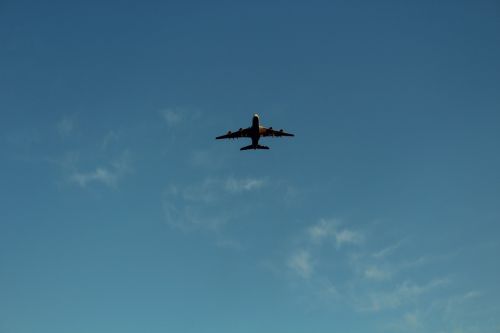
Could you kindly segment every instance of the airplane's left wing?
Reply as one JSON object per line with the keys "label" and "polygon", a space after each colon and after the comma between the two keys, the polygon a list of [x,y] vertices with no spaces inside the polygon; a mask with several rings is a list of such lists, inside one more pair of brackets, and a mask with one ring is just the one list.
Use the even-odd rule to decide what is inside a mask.
{"label": "airplane's left wing", "polygon": [[250,137],[249,132],[249,128],[244,129],[240,128],[239,130],[234,132],[228,131],[228,133],[227,134],[216,137],[216,139],[232,139],[246,137]]}
{"label": "airplane's left wing", "polygon": [[288,133],[283,130],[284,129],[276,130],[272,129],[272,127],[268,128],[262,128],[261,136],[267,137],[268,136],[278,137],[287,136],[294,136],[294,134]]}

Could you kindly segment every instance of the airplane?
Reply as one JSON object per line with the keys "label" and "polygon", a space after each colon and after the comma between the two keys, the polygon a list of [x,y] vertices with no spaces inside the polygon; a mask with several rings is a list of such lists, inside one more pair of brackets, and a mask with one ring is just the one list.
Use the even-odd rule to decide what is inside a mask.
{"label": "airplane", "polygon": [[271,127],[267,128],[260,125],[260,120],[258,114],[254,114],[252,121],[252,126],[244,129],[240,128],[239,130],[234,132],[228,131],[227,134],[216,137],[216,139],[229,139],[242,138],[246,137],[251,138],[253,144],[240,148],[240,150],[259,149],[269,149],[269,146],[259,145],[259,139],[262,137],[268,137],[266,136],[276,137],[289,136],[293,138],[294,134],[286,133],[283,129],[275,130]]}

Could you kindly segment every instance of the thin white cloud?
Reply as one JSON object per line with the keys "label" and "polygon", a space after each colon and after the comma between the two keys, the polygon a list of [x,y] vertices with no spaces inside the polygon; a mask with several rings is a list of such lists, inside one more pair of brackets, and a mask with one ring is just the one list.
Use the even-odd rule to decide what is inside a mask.
{"label": "thin white cloud", "polygon": [[80,186],[85,188],[89,184],[94,182],[98,183],[102,183],[106,185],[111,187],[115,186],[117,181],[118,175],[105,168],[101,167],[97,167],[94,171],[88,172],[76,172],[69,176],[70,181],[74,182]]}
{"label": "thin white cloud", "polygon": [[434,279],[426,284],[420,285],[407,281],[404,282],[395,288],[394,290],[373,292],[368,295],[368,300],[362,301],[358,306],[358,310],[378,312],[379,311],[389,309],[393,309],[405,304],[417,301],[420,296],[433,290],[449,284],[449,279]]}
{"label": "thin white cloud", "polygon": [[169,128],[170,127],[175,127],[185,122],[194,121],[200,117],[200,112],[190,108],[182,107],[174,107],[172,108],[167,108],[160,111],[161,116]]}
{"label": "thin white cloud", "polygon": [[444,317],[450,321],[457,321],[457,314],[464,312],[464,307],[469,304],[472,303],[483,295],[483,293],[477,290],[472,290],[449,298],[440,306],[444,314]]}
{"label": "thin white cloud", "polygon": [[287,262],[287,266],[295,273],[304,279],[309,279],[313,273],[313,265],[310,253],[306,250],[302,249],[297,251],[291,255]]}
{"label": "thin white cloud", "polygon": [[335,234],[335,229],[338,224],[337,220],[332,220],[328,221],[323,219],[316,224],[308,228],[307,233],[308,233],[311,240],[316,243],[320,243],[326,238],[333,234]]}
{"label": "thin white cloud", "polygon": [[164,120],[169,127],[174,126],[180,123],[183,119],[183,114],[181,110],[177,109],[167,109],[161,111],[161,114]]}
{"label": "thin white cloud", "polygon": [[470,291],[464,294],[463,299],[466,300],[477,298],[481,296],[482,296],[483,293],[473,290],[475,291]]}
{"label": "thin white cloud", "polygon": [[362,235],[358,232],[352,230],[344,229],[343,230],[337,231],[335,234],[335,238],[337,246],[340,247],[345,244],[357,244],[361,243],[363,239]]}
{"label": "thin white cloud", "polygon": [[294,206],[300,203],[301,201],[302,192],[297,188],[296,187],[291,185],[287,185],[283,195],[283,199],[285,203],[289,206]]}
{"label": "thin white cloud", "polygon": [[75,153],[69,153],[59,162],[67,174],[66,178],[69,183],[75,184],[83,188],[85,188],[93,184],[101,184],[112,188],[116,187],[121,179],[132,171],[132,169],[128,152],[124,152],[122,155],[105,164],[96,167],[87,171],[82,171],[83,168],[79,166],[79,155]]}
{"label": "thin white cloud", "polygon": [[214,169],[218,169],[224,166],[224,162],[225,158],[221,158],[220,153],[215,152],[213,149],[207,149],[203,150],[197,150],[192,152],[190,158],[190,164],[196,167],[204,169],[208,169],[212,170]]}
{"label": "thin white cloud", "polygon": [[313,243],[320,244],[325,240],[329,239],[333,239],[337,247],[342,247],[343,245],[354,244],[360,244],[363,240],[363,236],[360,232],[346,228],[340,226],[340,222],[337,220],[331,220],[321,219],[318,223],[308,228],[306,232]]}
{"label": "thin white cloud", "polygon": [[249,178],[243,179],[236,179],[230,176],[225,182],[225,189],[230,192],[237,193],[239,192],[250,191],[262,188],[265,184],[265,181],[262,179]]}
{"label": "thin white cloud", "polygon": [[101,148],[104,150],[106,150],[114,143],[118,142],[119,138],[119,135],[114,131],[109,131],[104,137],[101,144]]}
{"label": "thin white cloud", "polygon": [[229,177],[225,179],[211,178],[206,178],[200,183],[186,186],[182,188],[176,188],[176,191],[180,191],[182,196],[189,201],[194,201],[213,202],[228,194],[247,192],[257,190],[261,188],[265,185],[264,179],[250,178],[237,179],[233,177]]}
{"label": "thin white cloud", "polygon": [[417,313],[415,312],[407,312],[409,313],[405,313],[403,317],[403,320],[407,327],[413,330],[423,327],[420,319]]}
{"label": "thin white cloud", "polygon": [[76,125],[76,120],[71,116],[64,116],[63,118],[59,120],[56,126],[58,131],[61,136],[66,136],[70,135],[73,131]]}
{"label": "thin white cloud", "polygon": [[372,254],[373,257],[379,259],[385,258],[386,257],[390,255],[401,246],[401,242],[399,242],[395,244],[384,248],[383,249]]}
{"label": "thin white cloud", "polygon": [[364,238],[362,233],[342,225],[340,221],[336,219],[320,219],[317,223],[303,230],[294,247],[288,251],[288,254],[284,261],[286,269],[302,280],[307,280],[307,285],[314,296],[326,301],[328,297],[339,298],[343,294],[338,290],[337,286],[332,283],[332,279],[323,272],[316,273],[315,267],[325,266],[326,262],[324,254],[326,249],[331,250],[327,245],[334,244],[337,249],[349,245],[361,244]]}
{"label": "thin white cloud", "polygon": [[[300,299],[306,298],[307,304],[326,305],[334,307],[347,307],[366,316],[381,316],[388,319],[382,324],[382,332],[427,332],[428,325],[441,328],[441,332],[459,333],[482,332],[481,327],[493,327],[495,323],[476,326],[470,326],[471,320],[492,317],[493,312],[492,308],[484,310],[478,306],[482,293],[474,289],[457,296],[450,296],[450,290],[456,290],[456,281],[450,289],[451,279],[439,277],[439,271],[420,269],[430,263],[449,259],[450,255],[434,255],[425,253],[418,257],[408,260],[408,251],[404,239],[391,245],[381,245],[375,233],[366,228],[361,232],[335,219],[322,219],[297,233],[291,241],[289,250],[279,257],[275,264],[269,265],[275,273],[288,280],[290,286]],[[343,251],[332,251],[332,244]],[[418,275],[414,272],[418,267]]]}
{"label": "thin white cloud", "polygon": [[427,332],[425,325],[425,319],[420,311],[415,310],[413,311],[405,312],[399,318],[394,321],[387,324],[385,331],[400,332]]}
{"label": "thin white cloud", "polygon": [[224,179],[209,177],[200,182],[184,186],[172,186],[164,192],[163,207],[167,223],[174,227],[187,231],[202,229],[218,230],[225,224],[237,216],[243,214],[247,208],[238,204],[238,195],[242,193],[259,190],[265,184],[264,180],[253,178],[249,178],[237,179],[233,177],[229,177]]}
{"label": "thin white cloud", "polygon": [[[400,247],[401,242],[370,254],[366,249],[369,245],[366,241],[366,232],[361,232],[345,225],[336,219],[320,219],[317,223],[305,229],[295,246],[290,250],[285,262],[288,269],[290,269],[303,279],[312,280],[307,284],[308,288],[312,286],[322,287],[317,281],[335,279],[334,272],[338,271],[337,267],[344,267],[342,271],[344,285],[337,288],[337,299],[342,299],[357,310],[375,312],[394,308],[414,302],[423,295],[448,283],[447,279],[433,279],[425,284],[416,284],[407,279],[393,287],[388,289],[388,283],[395,279],[395,273],[407,268],[408,262],[393,263],[394,259],[388,260],[391,253]],[[345,250],[332,252],[328,246],[329,242],[334,244],[338,249],[342,248]],[[327,290],[318,291],[317,294],[329,294]],[[416,260],[421,264],[421,260]]]}
{"label": "thin white cloud", "polygon": [[171,199],[166,199],[163,203],[163,209],[165,218],[168,224],[173,227],[185,231],[190,231],[202,229],[217,231],[223,225],[227,223],[229,219],[229,215],[225,213],[216,214],[204,212],[199,206],[179,203],[179,201],[174,201]]}
{"label": "thin white cloud", "polygon": [[392,275],[392,272],[387,269],[385,269],[375,266],[368,266],[364,271],[364,277],[368,279],[381,281],[390,279]]}
{"label": "thin white cloud", "polygon": [[406,310],[398,319],[388,323],[386,331],[402,332],[424,332],[435,331],[437,326],[440,328],[438,332],[449,333],[470,333],[491,332],[495,331],[495,327],[499,322],[490,319],[497,317],[498,309],[493,309],[481,306],[481,303],[476,302],[476,298],[481,297],[482,293],[474,290],[456,295],[443,295],[439,297],[432,297],[431,295],[435,294],[434,289],[420,293],[422,299],[426,293],[433,301],[425,303],[418,301],[408,302],[398,307],[413,308],[410,310]]}
{"label": "thin white cloud", "polygon": [[367,280],[382,282],[390,280],[402,275],[409,270],[413,270],[430,262],[431,260],[425,257],[420,257],[416,259],[408,260],[398,260],[394,258],[390,259],[389,254],[386,250],[393,247],[388,247],[381,250],[385,252],[383,255],[379,255],[381,251],[373,253],[369,254],[357,253],[349,256],[349,263],[357,277],[361,277]]}
{"label": "thin white cloud", "polygon": [[184,200],[190,202],[203,202],[208,203],[213,202],[219,199],[221,195],[221,188],[222,188],[220,180],[215,179],[211,178],[207,178],[198,184],[193,184],[183,187],[171,187],[170,192],[173,194],[177,194],[181,195]]}

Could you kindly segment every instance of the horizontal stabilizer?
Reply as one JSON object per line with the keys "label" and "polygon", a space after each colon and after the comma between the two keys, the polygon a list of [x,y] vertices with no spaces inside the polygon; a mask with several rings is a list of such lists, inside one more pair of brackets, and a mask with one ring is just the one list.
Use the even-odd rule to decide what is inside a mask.
{"label": "horizontal stabilizer", "polygon": [[269,148],[268,146],[258,145],[248,145],[250,146],[246,146],[239,149],[242,150],[247,150],[252,149],[256,150],[257,149],[261,149],[268,150]]}

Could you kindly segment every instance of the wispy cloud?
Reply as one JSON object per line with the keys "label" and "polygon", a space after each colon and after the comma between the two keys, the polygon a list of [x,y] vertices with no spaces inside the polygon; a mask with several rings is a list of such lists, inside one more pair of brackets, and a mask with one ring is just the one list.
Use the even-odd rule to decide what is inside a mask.
{"label": "wispy cloud", "polygon": [[191,184],[184,186],[171,186],[165,191],[163,201],[163,208],[167,222],[172,226],[186,231],[200,229],[206,229],[217,230],[236,216],[242,214],[246,209],[238,203],[238,195],[244,192],[256,191],[264,187],[266,183],[264,179],[250,178],[237,179],[233,177],[228,177],[224,179],[208,177],[198,183]]}
{"label": "wispy cloud", "polygon": [[[437,326],[440,328],[439,332],[464,333],[494,332],[499,325],[499,321],[492,318],[498,317],[498,308],[494,309],[482,306],[479,300],[484,294],[476,290],[456,294],[450,294],[435,298],[426,306],[414,306],[412,310],[405,311],[400,317],[389,322],[386,330],[405,333],[408,332],[423,332],[435,331]],[[441,286],[435,287],[431,286],[430,290],[425,290],[418,295],[420,297],[437,292]],[[418,302],[414,300],[413,304],[418,304]]]}
{"label": "wispy cloud", "polygon": [[174,126],[180,123],[183,119],[183,114],[180,110],[172,109],[161,110],[161,114],[163,118],[168,126]]}
{"label": "wispy cloud", "polygon": [[181,196],[184,200],[192,202],[202,202],[207,203],[216,201],[229,194],[245,192],[257,190],[265,186],[265,180],[254,178],[247,178],[237,179],[233,177],[228,177],[224,179],[207,177],[199,183],[192,184],[185,186],[171,186],[169,191],[172,195]]}
{"label": "wispy cloud", "polygon": [[118,142],[120,137],[119,136],[115,131],[111,130],[105,135],[101,143],[101,148],[104,150],[106,150],[115,143],[117,143]]}
{"label": "wispy cloud", "polygon": [[373,253],[372,255],[374,258],[381,259],[386,257],[390,255],[401,246],[401,242],[398,242],[398,243],[388,246],[380,250]]}
{"label": "wispy cloud", "polygon": [[[284,259],[284,265],[287,272],[292,273],[287,275],[305,283],[311,294],[320,299],[328,302],[328,298],[338,299],[343,297],[338,287],[334,282],[336,277],[327,274],[328,269],[325,269],[336,262],[339,254],[343,252],[343,248],[356,247],[363,243],[364,236],[362,232],[354,229],[337,219],[320,219],[318,222],[302,230],[299,236],[295,239],[293,247],[287,251],[287,255]],[[331,252],[332,245],[336,248],[335,254]],[[278,270],[276,265],[271,265],[274,271]],[[338,265],[343,265],[339,261]],[[329,253],[331,256],[324,255]]]}
{"label": "wispy cloud", "polygon": [[392,290],[386,291],[378,291],[372,292],[368,295],[367,300],[362,300],[358,305],[358,309],[364,311],[379,311],[389,309],[393,309],[407,303],[414,302],[422,295],[429,292],[434,289],[445,286],[449,283],[449,279],[434,279],[427,283],[422,285],[407,281],[404,282]]}
{"label": "wispy cloud", "polygon": [[363,236],[358,232],[346,229],[344,229],[337,232],[336,231],[335,237],[336,243],[339,247],[345,244],[358,244],[362,242],[363,238]]}
{"label": "wispy cloud", "polygon": [[223,225],[227,223],[230,217],[228,213],[222,212],[224,213],[215,214],[212,212],[205,212],[195,204],[184,204],[170,198],[163,201],[163,209],[165,218],[168,224],[171,226],[184,231],[190,231],[202,229],[216,231]]}
{"label": "wispy cloud", "polygon": [[67,115],[63,117],[57,122],[56,126],[58,133],[62,136],[67,136],[71,134],[74,130],[76,126],[76,121],[74,117],[75,116],[67,116]]}
{"label": "wispy cloud", "polygon": [[65,177],[68,183],[77,185],[82,188],[85,188],[93,184],[101,184],[111,188],[115,188],[123,177],[131,172],[132,170],[129,153],[125,152],[119,156],[114,158],[110,161],[86,170],[81,165],[79,153],[67,153],[59,162],[66,176]]}
{"label": "wispy cloud", "polygon": [[321,219],[318,223],[312,226],[307,229],[307,233],[310,239],[313,243],[320,244],[325,240],[332,239],[339,248],[344,245],[353,244],[360,244],[363,240],[363,236],[361,232],[342,227],[340,221],[333,219],[331,220]]}
{"label": "wispy cloud", "polygon": [[427,332],[437,328],[439,332],[462,333],[476,333],[494,330],[499,321],[492,320],[486,321],[481,319],[494,318],[498,310],[481,308],[479,300],[485,294],[477,289],[457,294],[458,281],[452,278],[452,272],[446,271],[443,276],[439,271],[422,269],[426,265],[450,259],[450,256],[425,253],[416,258],[408,258],[407,237],[388,245],[381,244],[374,230],[368,228],[355,228],[338,219],[322,219],[301,230],[291,241],[290,248],[280,257],[281,265],[274,262],[265,264],[273,273],[287,280],[288,284],[297,295],[299,300],[305,300],[307,306],[329,306],[333,310],[338,307],[349,308],[360,316],[385,318],[373,330],[379,332]]}
{"label": "wispy cloud", "polygon": [[100,167],[96,167],[95,171],[87,172],[78,172],[78,171],[69,176],[70,181],[74,182],[81,186],[81,187],[85,187],[89,184],[94,182],[98,183],[102,183],[108,186],[115,186],[118,178],[117,174],[111,171],[106,168]]}
{"label": "wispy cloud", "polygon": [[457,323],[467,314],[470,314],[469,305],[473,304],[483,296],[483,293],[478,290],[471,290],[455,295],[435,304],[435,308],[443,312],[443,316],[447,321]]}
{"label": "wispy cloud", "polygon": [[[295,292],[300,292],[301,298],[308,297],[307,303],[329,304],[327,306],[349,308],[360,315],[371,316],[384,316],[388,314],[395,320],[386,320],[383,331],[412,332],[426,332],[427,323],[441,317],[446,318],[458,313],[457,309],[482,295],[478,291],[465,292],[460,298],[450,296],[450,292],[456,289],[456,283],[445,272],[444,276],[437,271],[432,271],[428,274],[422,274],[422,267],[437,260],[446,260],[438,255],[435,260],[431,254],[408,259],[405,246],[408,242],[405,238],[387,245],[381,244],[375,230],[365,227],[355,227],[338,219],[320,219],[314,223],[298,232],[291,240],[290,247],[280,256],[281,264],[267,263],[274,273],[287,280]],[[460,327],[457,325],[443,325],[442,327]],[[438,300],[439,307],[432,305]],[[418,274],[414,273],[418,267]]]}
{"label": "wispy cloud", "polygon": [[309,279],[313,272],[313,264],[310,253],[306,250],[302,249],[297,251],[290,256],[287,261],[287,266],[295,273],[301,277],[305,279]]}
{"label": "wispy cloud", "polygon": [[218,169],[224,165],[223,159],[218,156],[216,152],[208,149],[204,150],[196,150],[191,153],[190,160],[191,165],[201,168],[206,169]]}
{"label": "wispy cloud", "polygon": [[351,254],[348,258],[349,264],[357,277],[362,278],[368,281],[379,282],[387,282],[395,279],[399,276],[403,276],[408,272],[440,259],[438,257],[424,256],[409,259],[405,258],[401,258],[401,255],[394,255],[395,250],[401,248],[402,241],[399,241],[392,245],[384,247],[380,250],[367,250],[368,245],[356,252]]}
{"label": "wispy cloud", "polygon": [[338,224],[338,222],[334,220],[330,221],[327,221],[322,219],[316,224],[308,228],[307,232],[308,232],[309,236],[313,242],[317,243],[321,243],[324,239],[335,233],[335,229]]}
{"label": "wispy cloud", "polygon": [[179,125],[184,122],[196,120],[200,116],[200,112],[190,108],[182,107],[170,107],[172,108],[167,108],[160,111],[161,116],[169,128],[170,127],[174,127]]}
{"label": "wispy cloud", "polygon": [[417,312],[407,312],[409,313],[405,313],[403,317],[403,320],[406,326],[413,330],[421,328],[423,326]]}
{"label": "wispy cloud", "polygon": [[235,193],[255,190],[261,188],[265,185],[265,181],[262,179],[249,178],[241,179],[236,179],[232,177],[225,180],[225,188],[227,191]]}
{"label": "wispy cloud", "polygon": [[370,266],[364,269],[364,277],[368,279],[377,280],[386,280],[391,278],[392,274],[390,270],[375,266]]}
{"label": "wispy cloud", "polygon": [[415,311],[410,311],[403,313],[400,317],[393,321],[388,323],[383,331],[404,332],[426,332],[423,315],[420,311],[414,310]]}

